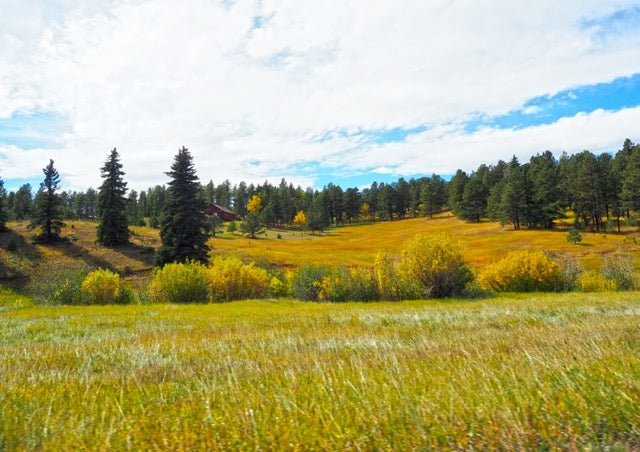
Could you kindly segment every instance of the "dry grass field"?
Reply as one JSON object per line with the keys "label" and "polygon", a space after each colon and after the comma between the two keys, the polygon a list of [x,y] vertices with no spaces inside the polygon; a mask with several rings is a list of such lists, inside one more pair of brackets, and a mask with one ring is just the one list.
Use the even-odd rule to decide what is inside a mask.
{"label": "dry grass field", "polygon": [[419,233],[434,234],[443,232],[460,239],[466,244],[465,256],[470,266],[475,268],[499,259],[511,250],[525,248],[542,249],[564,258],[572,258],[581,262],[589,269],[596,269],[601,265],[602,257],[614,253],[622,252],[632,254],[640,251],[640,246],[637,242],[640,237],[636,229],[627,228],[621,234],[613,233],[606,234],[584,232],[582,244],[572,245],[566,241],[568,227],[562,227],[555,230],[523,230],[515,231],[510,227],[491,222],[473,223],[461,221],[448,213],[433,218],[419,218],[350,226],[333,229],[316,235],[300,232],[271,230],[257,240],[250,240],[238,234],[234,235],[225,234],[209,241],[215,253],[238,254],[249,259],[267,261],[285,267],[297,267],[306,263],[335,263],[350,266],[360,265],[371,266],[378,251],[396,253],[404,242]]}

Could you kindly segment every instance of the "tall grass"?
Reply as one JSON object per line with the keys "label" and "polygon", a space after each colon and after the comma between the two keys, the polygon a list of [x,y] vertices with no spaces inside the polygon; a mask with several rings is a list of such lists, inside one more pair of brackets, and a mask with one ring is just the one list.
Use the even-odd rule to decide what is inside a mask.
{"label": "tall grass", "polygon": [[635,292],[608,294],[531,295],[472,302],[416,302],[332,305],[287,301],[189,305],[88,306],[7,308],[0,315],[0,449],[78,450],[83,449],[185,450],[220,449],[384,449],[403,450],[420,448],[520,449],[640,447],[640,302]]}

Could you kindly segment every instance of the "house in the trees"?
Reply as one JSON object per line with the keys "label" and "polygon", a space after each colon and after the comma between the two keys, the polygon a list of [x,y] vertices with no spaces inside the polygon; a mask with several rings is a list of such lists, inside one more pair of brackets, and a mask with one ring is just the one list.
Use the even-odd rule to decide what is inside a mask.
{"label": "house in the trees", "polygon": [[233,221],[242,219],[232,211],[217,204],[210,204],[206,209],[205,207],[204,214],[207,216],[215,215],[224,221]]}

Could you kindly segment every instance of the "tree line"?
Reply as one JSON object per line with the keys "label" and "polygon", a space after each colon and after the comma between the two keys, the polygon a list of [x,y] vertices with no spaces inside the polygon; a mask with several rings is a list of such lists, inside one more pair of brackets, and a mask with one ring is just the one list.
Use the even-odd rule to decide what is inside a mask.
{"label": "tree line", "polygon": [[[470,221],[479,221],[486,218],[519,228],[553,228],[555,220],[562,218],[568,209],[574,212],[577,226],[599,231],[607,227],[608,222],[619,229],[621,218],[640,210],[640,146],[627,139],[620,150],[613,155],[606,153],[598,155],[585,151],[570,156],[565,153],[557,160],[550,151],[539,153],[523,164],[514,157],[508,162],[502,160],[494,164],[483,164],[470,174],[459,170],[448,180],[439,175],[408,179],[400,178],[394,183],[374,182],[363,190],[355,187],[345,189],[330,182],[320,190],[297,187],[283,179],[278,183],[249,184],[242,182],[233,185],[227,180],[216,184],[211,180],[205,184],[196,183],[194,195],[201,205],[217,204],[232,211],[242,218],[247,217],[249,201],[256,195],[261,199],[260,222],[269,227],[284,227],[292,225],[299,212],[304,211],[306,227],[313,230],[360,221],[401,219],[407,217],[430,216],[448,209],[460,218]],[[139,192],[123,188],[117,211],[125,216],[128,224],[161,227],[169,199],[170,186],[157,185]],[[62,191],[57,194],[61,219],[100,219],[100,190],[90,188],[83,192]],[[36,213],[37,200],[42,188],[35,193],[28,183],[13,192],[1,191],[0,221],[31,219]]]}

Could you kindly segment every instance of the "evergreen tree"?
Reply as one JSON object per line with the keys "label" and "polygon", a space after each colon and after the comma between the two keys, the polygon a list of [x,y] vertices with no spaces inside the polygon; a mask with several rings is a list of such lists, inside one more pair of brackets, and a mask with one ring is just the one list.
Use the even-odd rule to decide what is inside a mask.
{"label": "evergreen tree", "polygon": [[6,201],[7,196],[6,191],[4,187],[4,182],[0,177],[0,232],[7,231],[6,222],[8,218],[7,199]]}
{"label": "evergreen tree", "polygon": [[44,180],[41,184],[35,200],[34,216],[30,225],[30,229],[38,227],[41,231],[37,238],[38,241],[48,243],[59,239],[61,229],[64,225],[62,218],[62,202],[56,191],[59,187],[60,179],[58,172],[54,166],[54,161],[50,160],[49,164],[43,169]]}
{"label": "evergreen tree", "polygon": [[441,211],[447,201],[447,190],[446,183],[440,176],[433,174],[423,186],[420,197],[424,212],[432,218],[434,213]]}
{"label": "evergreen tree", "polygon": [[448,206],[453,211],[456,216],[462,216],[462,208],[464,191],[465,187],[469,180],[469,178],[467,174],[461,170],[457,170],[456,174],[452,178],[448,185]]}
{"label": "evergreen tree", "polygon": [[199,184],[190,152],[183,146],[176,156],[170,172],[165,173],[172,178],[168,185],[166,205],[164,209],[160,235],[162,243],[156,257],[156,265],[162,265],[173,262],[184,262],[188,260],[207,262],[209,249],[206,243],[206,220],[203,211],[204,205],[198,198]]}
{"label": "evergreen tree", "polygon": [[507,168],[506,176],[503,181],[499,210],[499,220],[504,224],[509,222],[513,224],[515,230],[518,230],[524,224],[530,224],[529,201],[530,197],[530,193],[528,181],[528,165],[520,165],[515,155]]}
{"label": "evergreen tree", "polygon": [[126,184],[121,176],[125,175],[115,147],[111,152],[105,164],[101,169],[104,181],[99,190],[98,198],[99,216],[99,223],[97,233],[97,238],[98,242],[106,246],[117,246],[127,244],[129,240],[129,235],[127,213]]}
{"label": "evergreen tree", "polygon": [[354,219],[357,219],[360,211],[360,195],[357,188],[348,188],[344,193],[343,205],[344,207],[345,219],[351,224]]}
{"label": "evergreen tree", "polygon": [[552,228],[554,219],[559,217],[563,214],[561,189],[559,167],[553,155],[549,150],[543,153],[535,156],[530,159],[529,172],[530,180],[532,187],[532,201],[529,207],[530,225],[546,228]]}
{"label": "evergreen tree", "polygon": [[487,207],[487,203],[489,195],[489,188],[485,183],[485,178],[488,173],[488,168],[482,164],[478,170],[472,175],[464,186],[462,201],[459,207],[461,217],[466,220],[473,220],[480,222],[481,218],[485,216]]}
{"label": "evergreen tree", "polygon": [[33,202],[31,185],[27,183],[22,186],[16,191],[13,209],[16,220],[23,220],[29,218],[31,214],[32,206]]}

